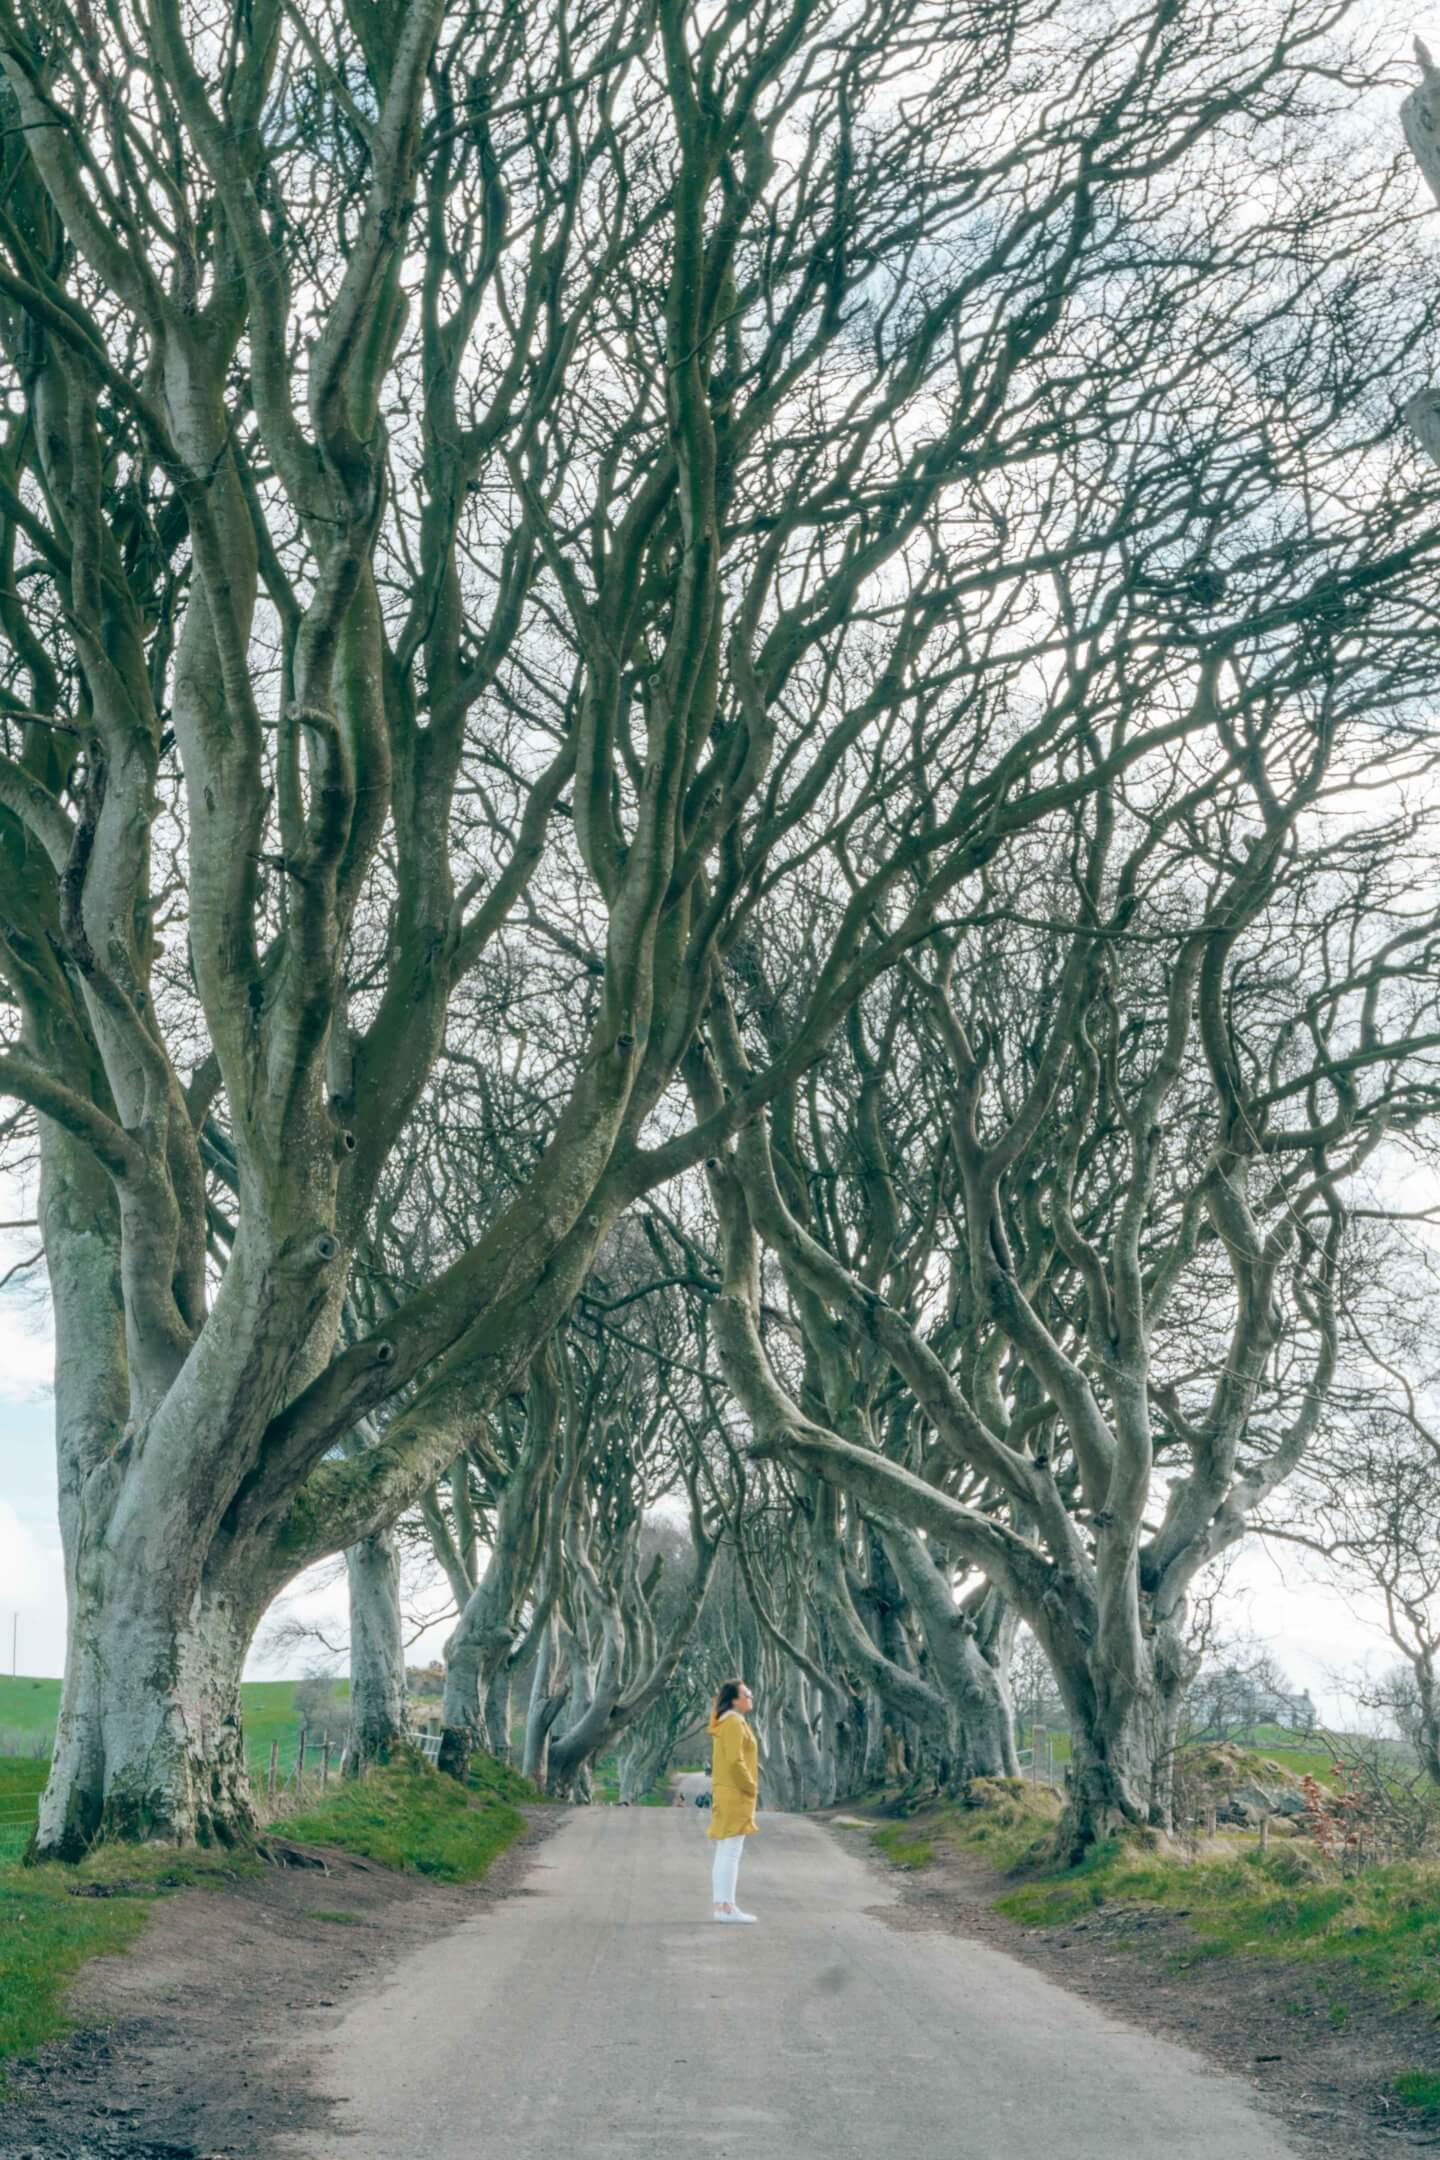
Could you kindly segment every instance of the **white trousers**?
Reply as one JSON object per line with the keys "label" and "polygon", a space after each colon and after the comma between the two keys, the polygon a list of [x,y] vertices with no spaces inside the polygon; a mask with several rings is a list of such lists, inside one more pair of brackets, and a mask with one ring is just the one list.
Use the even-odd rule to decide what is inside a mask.
{"label": "white trousers", "polygon": [[712,1870],[713,1900],[716,1905],[731,1905],[735,1903],[737,1879],[742,1849],[745,1841],[743,1834],[715,1841]]}

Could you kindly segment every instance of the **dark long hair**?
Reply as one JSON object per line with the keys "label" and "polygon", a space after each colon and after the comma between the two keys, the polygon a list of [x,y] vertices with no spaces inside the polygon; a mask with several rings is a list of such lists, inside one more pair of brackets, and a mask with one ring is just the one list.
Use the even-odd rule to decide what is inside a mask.
{"label": "dark long hair", "polygon": [[733,1708],[744,1685],[743,1681],[732,1679],[722,1684],[715,1697],[713,1716],[717,1721]]}

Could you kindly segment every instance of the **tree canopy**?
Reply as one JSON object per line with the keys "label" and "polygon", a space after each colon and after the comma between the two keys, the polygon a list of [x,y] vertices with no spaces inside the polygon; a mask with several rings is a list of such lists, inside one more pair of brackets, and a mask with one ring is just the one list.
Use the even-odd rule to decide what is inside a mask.
{"label": "tree canopy", "polygon": [[[5,1090],[18,1149],[38,1138],[71,1628],[62,1727],[38,1844],[68,1854],[99,1833],[235,1837],[249,1827],[236,1687],[267,1602],[314,1559],[363,1549],[417,1507],[465,1592],[446,1725],[469,1744],[522,1636],[575,1668],[548,1747],[579,1776],[595,1737],[644,1720],[692,1646],[720,1540],[744,1640],[801,1676],[791,1723],[832,1717],[856,1774],[885,1747],[880,1704],[922,1729],[946,1772],[1014,1758],[1003,1665],[1023,1614],[1090,1737],[1075,1829],[1158,1810],[1190,1587],[1305,1457],[1343,1361],[1346,1232],[1424,1140],[1437,1095],[1431,750],[1440,477],[1399,410],[1436,364],[1436,281],[1412,172],[1366,129],[1385,62],[1326,0],[1116,7],[1083,0],[471,4],[8,0],[0,8],[0,854]],[[637,1558],[646,1494],[687,1492],[692,1590],[661,1626]],[[779,1478],[792,1545],[765,1595],[744,1530],[760,1483]],[[486,1568],[461,1558],[474,1505],[493,1539]]]}

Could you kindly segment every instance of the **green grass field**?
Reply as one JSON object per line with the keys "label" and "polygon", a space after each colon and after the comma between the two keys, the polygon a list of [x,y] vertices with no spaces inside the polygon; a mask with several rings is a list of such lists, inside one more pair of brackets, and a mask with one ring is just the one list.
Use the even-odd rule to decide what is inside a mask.
{"label": "green grass field", "polygon": [[48,1768],[45,1758],[0,1757],[0,1863],[20,1858],[28,1840]]}
{"label": "green grass field", "polygon": [[[299,1722],[294,1699],[297,1682],[291,1680],[243,1683],[241,1691],[248,1752],[252,1758],[267,1756],[270,1742],[277,1739],[284,1745],[294,1744]],[[46,1739],[53,1733],[58,1713],[61,1682],[57,1679],[0,1676],[0,1733]],[[341,1678],[335,1685],[341,1699],[348,1697],[349,1680]]]}
{"label": "green grass field", "polygon": [[13,1744],[28,1739],[47,1742],[53,1733],[58,1713],[61,1683],[58,1679],[0,1676],[0,1734],[6,1735]]}
{"label": "green grass field", "polygon": [[[44,1781],[45,1762],[39,1757],[47,1753],[59,1710],[60,1680],[0,1676],[0,1827],[0,1861],[18,1856],[28,1835],[27,1827],[13,1819],[27,1808],[33,1819],[34,1802]],[[297,1744],[300,1720],[295,1702],[295,1680],[243,1683],[242,1697],[247,1753],[253,1775],[264,1776],[272,1741],[280,1744],[282,1763],[288,1767]],[[348,1697],[348,1678],[336,1682],[340,1698]],[[32,1744],[38,1755],[27,1753]]]}

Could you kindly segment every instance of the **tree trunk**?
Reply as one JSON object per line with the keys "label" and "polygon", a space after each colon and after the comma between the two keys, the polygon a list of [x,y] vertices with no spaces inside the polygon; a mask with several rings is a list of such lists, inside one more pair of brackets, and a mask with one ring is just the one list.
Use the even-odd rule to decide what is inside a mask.
{"label": "tree trunk", "polygon": [[610,1737],[609,1714],[619,1696],[619,1650],[617,1640],[607,1637],[600,1659],[600,1676],[597,1681],[596,1661],[587,1636],[565,1626],[562,1639],[567,1675],[567,1696],[572,1715],[563,1733],[553,1734],[548,1747],[546,1789],[554,1798],[579,1800],[578,1779],[593,1755],[601,1751]]}
{"label": "tree trunk", "polygon": [[463,1779],[470,1752],[483,1746],[498,1754],[497,1738],[508,1754],[508,1733],[501,1735],[492,1730],[493,1692],[498,1683],[504,1688],[504,1711],[497,1713],[508,1721],[510,1681],[508,1662],[515,1640],[508,1595],[509,1570],[497,1550],[445,1646],[445,1676],[439,1768]]}
{"label": "tree trunk", "polygon": [[480,1691],[480,1644],[457,1629],[445,1645],[445,1674],[442,1701],[442,1736],[437,1760],[440,1770],[463,1780],[471,1751],[483,1744]]}
{"label": "tree trunk", "polygon": [[510,1658],[516,1644],[522,1605],[540,1563],[548,1514],[545,1492],[554,1464],[559,1427],[555,1390],[543,1355],[533,1362],[528,1379],[526,1424],[520,1451],[504,1483],[486,1570],[463,1606],[457,1625],[445,1647],[446,1672],[439,1767],[462,1777],[471,1748],[483,1744],[500,1760],[509,1762]]}
{"label": "tree trunk", "polygon": [[1155,1770],[1154,1723],[1147,1707],[1139,1707],[1127,1718],[1103,1730],[1072,1719],[1072,1753],[1067,1785],[1066,1805],[1058,1833],[1059,1855],[1067,1865],[1077,1865],[1100,1839],[1149,1823]]}
{"label": "tree trunk", "polygon": [[484,1694],[483,1717],[485,1744],[490,1754],[498,1761],[508,1764],[511,1758],[512,1747],[510,1729],[511,1705],[511,1672],[507,1653],[490,1677]]}
{"label": "tree trunk", "polygon": [[865,1699],[846,1688],[844,1695],[844,1707],[838,1714],[828,1707],[822,1723],[820,1743],[829,1781],[830,1805],[868,1789],[878,1778],[869,1778],[868,1750],[871,1727],[868,1705]]}
{"label": "tree trunk", "polygon": [[558,1630],[553,1619],[544,1627],[537,1650],[528,1707],[522,1768],[524,1776],[542,1789],[547,1782],[549,1734],[567,1699],[564,1686],[552,1692],[551,1677],[555,1667]]}
{"label": "tree trunk", "polygon": [[861,1761],[861,1782],[864,1790],[875,1791],[886,1782],[888,1766],[887,1755],[887,1728],[884,1702],[875,1689],[867,1686],[864,1692],[864,1728]]}
{"label": "tree trunk", "polygon": [[1071,1722],[1072,1750],[1065,1812],[1059,1829],[1059,1851],[1066,1864],[1076,1864],[1099,1839],[1140,1827],[1171,1829],[1174,1745],[1188,1661],[1178,1630],[1167,1627],[1147,1640],[1145,1666],[1137,1685],[1116,1686],[1111,1671],[1054,1667]]}
{"label": "tree trunk", "polygon": [[386,1761],[407,1738],[405,1663],[399,1596],[399,1549],[393,1534],[385,1531],[349,1547],[346,1554],[350,1617],[351,1721],[347,1769],[356,1776],[370,1763]]}
{"label": "tree trunk", "polygon": [[54,1757],[32,1848],[35,1858],[75,1860],[99,1837],[231,1845],[246,1840],[255,1830],[244,1753],[239,1687],[241,1671],[257,1616],[248,1598],[243,1606],[207,1585],[187,1601],[180,1567],[159,1565],[144,1536],[124,1541],[113,1536],[79,1553],[68,1626],[66,1672]]}
{"label": "tree trunk", "polygon": [[1011,1705],[1000,1672],[983,1656],[973,1619],[957,1608],[949,1579],[917,1532],[900,1524],[886,1524],[881,1541],[896,1577],[919,1620],[930,1657],[931,1673],[950,1711],[951,1751],[947,1782],[955,1790],[976,1777],[1010,1777],[1018,1774]]}
{"label": "tree trunk", "polygon": [[766,1804],[771,1808],[787,1812],[795,1808],[797,1784],[795,1768],[789,1752],[783,1711],[772,1706],[763,1719],[755,1719],[763,1790]]}
{"label": "tree trunk", "polygon": [[1416,1725],[1416,1741],[1423,1765],[1430,1779],[1440,1786],[1440,1676],[1437,1672],[1435,1652],[1425,1647],[1410,1660],[1416,1677],[1418,1711]]}
{"label": "tree trunk", "polygon": [[782,1704],[781,1726],[785,1736],[787,1756],[792,1766],[795,1784],[795,1807],[803,1812],[825,1804],[825,1776],[808,1708],[804,1676],[792,1667]]}
{"label": "tree trunk", "polygon": [[626,1803],[635,1804],[644,1799],[668,1765],[672,1749],[671,1741],[663,1736],[657,1738],[638,1734],[631,1737],[618,1753],[619,1798]]}

